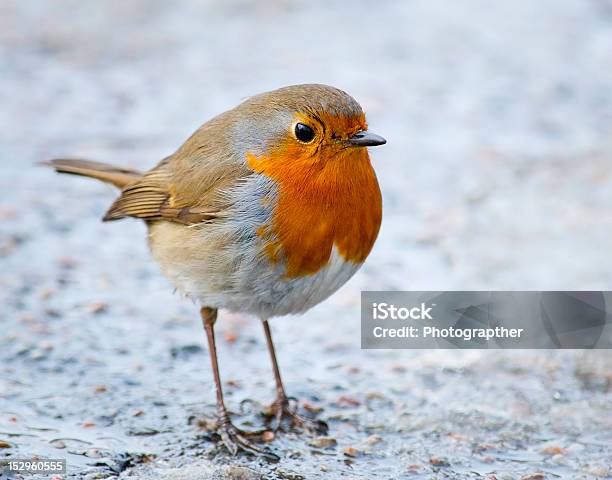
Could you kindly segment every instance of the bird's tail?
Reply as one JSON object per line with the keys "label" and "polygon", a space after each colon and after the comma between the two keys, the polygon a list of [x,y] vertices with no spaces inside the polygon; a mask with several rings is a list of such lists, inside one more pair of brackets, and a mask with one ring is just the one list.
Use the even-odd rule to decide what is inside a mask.
{"label": "bird's tail", "polygon": [[76,159],[55,159],[42,163],[45,165],[51,166],[58,172],[78,175],[95,178],[102,181],[109,183],[121,189],[123,189],[141,178],[143,174],[141,172],[112,165],[88,160]]}

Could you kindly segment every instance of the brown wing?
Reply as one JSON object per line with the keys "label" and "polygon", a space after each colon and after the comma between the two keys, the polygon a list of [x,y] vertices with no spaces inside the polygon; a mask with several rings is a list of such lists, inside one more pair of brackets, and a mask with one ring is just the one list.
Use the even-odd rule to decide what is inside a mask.
{"label": "brown wing", "polygon": [[204,125],[189,138],[176,153],[160,162],[155,168],[145,174],[137,181],[127,186],[105,215],[104,221],[116,220],[126,217],[135,217],[147,220],[165,220],[190,225],[213,219],[226,209],[231,202],[225,193],[243,178],[252,173],[233,153],[226,139],[227,123],[223,115]]}
{"label": "brown wing", "polygon": [[188,224],[193,224],[213,219],[216,215],[205,207],[198,205],[178,205],[175,193],[176,188],[172,174],[172,167],[169,163],[172,157],[168,157],[152,170],[140,178],[140,180],[127,186],[122,192],[120,197],[116,200],[104,216],[103,221],[110,221],[128,217],[134,217],[146,220],[165,220]]}
{"label": "brown wing", "polygon": [[111,206],[103,218],[104,221],[108,221],[115,220],[131,216],[146,219],[153,219],[161,216],[161,210],[168,200],[170,195],[168,188],[170,179],[169,172],[167,168],[168,158],[166,158],[152,170],[141,177],[138,181],[127,186],[122,192],[120,196]]}

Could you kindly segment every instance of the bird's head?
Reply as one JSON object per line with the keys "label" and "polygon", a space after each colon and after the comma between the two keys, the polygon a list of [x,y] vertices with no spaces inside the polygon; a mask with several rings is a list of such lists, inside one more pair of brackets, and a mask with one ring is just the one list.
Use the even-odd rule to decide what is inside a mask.
{"label": "bird's head", "polygon": [[381,145],[387,142],[384,138],[368,131],[364,112],[356,100],[346,93],[333,87],[316,84],[306,84],[286,87],[252,97],[231,111],[235,117],[233,136],[236,145],[246,158],[250,166],[256,170],[305,168],[324,169],[329,166],[338,167],[338,163],[368,161],[367,147]]}

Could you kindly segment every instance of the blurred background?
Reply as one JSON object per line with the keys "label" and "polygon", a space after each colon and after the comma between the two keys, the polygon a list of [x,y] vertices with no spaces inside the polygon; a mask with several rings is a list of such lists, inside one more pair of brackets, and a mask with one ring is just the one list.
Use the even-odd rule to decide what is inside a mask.
{"label": "blurred background", "polygon": [[[67,458],[73,477],[209,478],[213,475],[267,475],[271,478],[558,478],[605,478],[612,475],[612,357],[609,352],[501,351],[362,351],[359,347],[360,290],[611,289],[610,240],[612,233],[612,2],[605,0],[405,2],[238,1],[23,2],[4,0],[0,8],[0,456]],[[333,298],[302,316],[272,322],[288,389],[329,422],[336,445],[327,449],[290,434],[271,445],[284,457],[278,466],[244,457],[231,459],[211,441],[202,419],[215,413],[212,380],[196,306],[174,294],[148,256],[144,226],[135,220],[103,225],[99,220],[115,195],[112,188],[87,179],[56,176],[35,162],[59,156],[84,157],[146,170],[175,150],[200,124],[254,94],[293,83],[327,83],[347,91],[364,106],[371,129],[387,138],[388,144],[371,152],[384,196],[384,219],[379,239],[365,267]],[[221,367],[232,409],[248,396],[256,406],[272,401],[272,379],[259,322],[239,315],[223,314],[219,322]],[[253,408],[236,418],[260,423]]]}

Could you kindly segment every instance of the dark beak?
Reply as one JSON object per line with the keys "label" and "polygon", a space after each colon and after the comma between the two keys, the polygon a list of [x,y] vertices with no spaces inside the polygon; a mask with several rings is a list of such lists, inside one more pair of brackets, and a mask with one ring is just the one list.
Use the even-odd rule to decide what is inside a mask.
{"label": "dark beak", "polygon": [[360,147],[377,146],[385,144],[386,140],[382,137],[373,133],[366,131],[360,131],[348,139],[347,143],[351,146]]}

